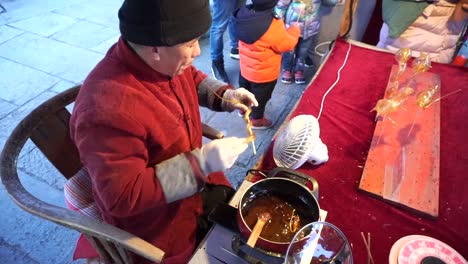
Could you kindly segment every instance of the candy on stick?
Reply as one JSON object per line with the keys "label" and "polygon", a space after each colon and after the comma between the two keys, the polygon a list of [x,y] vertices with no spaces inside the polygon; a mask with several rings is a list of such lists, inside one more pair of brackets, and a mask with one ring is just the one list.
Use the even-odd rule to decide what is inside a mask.
{"label": "candy on stick", "polygon": [[395,58],[398,63],[399,67],[399,70],[397,75],[399,75],[405,71],[407,64],[408,61],[411,57],[412,52],[411,49],[407,48],[402,48],[397,51],[395,55]]}
{"label": "candy on stick", "polygon": [[[252,110],[250,109],[252,108],[248,108],[248,109],[244,114],[244,119],[247,124],[246,131],[247,129],[248,136],[246,139],[246,143],[252,142],[252,146],[254,155],[256,155],[256,149],[254,141],[256,137],[251,128],[252,126],[251,121],[249,116]],[[230,102],[234,104],[243,103],[237,100],[233,101],[234,100],[228,100],[220,96],[215,92],[209,88],[210,91],[217,97],[224,101]]]}
{"label": "candy on stick", "polygon": [[[403,104],[410,95],[414,93],[414,90],[411,86],[414,82],[416,75],[427,71],[431,68],[431,61],[429,55],[426,53],[420,53],[420,56],[413,61],[412,68],[413,74],[408,82],[409,84],[402,88],[399,88],[398,78],[403,73],[406,68],[407,62],[411,56],[411,50],[407,48],[402,48],[394,55],[399,65],[399,69],[397,73],[394,77],[393,83],[391,88],[387,90],[385,97],[377,102],[375,106],[371,111],[377,111],[376,119],[380,116],[386,115],[395,111]],[[428,89],[420,93],[417,97],[417,104],[422,108],[428,107],[434,99],[434,94],[438,91],[438,86],[432,89]]]}
{"label": "candy on stick", "polygon": [[421,52],[419,57],[414,60],[412,64],[413,73],[414,75],[428,71],[431,67],[431,61],[429,56],[428,53]]}
{"label": "candy on stick", "polygon": [[246,128],[248,136],[246,139],[246,143],[252,142],[253,154],[256,155],[255,139],[256,137],[252,130],[252,126],[251,121],[249,116],[252,110],[250,109],[252,108],[248,108],[244,115],[244,119],[247,124]]}
{"label": "candy on stick", "polygon": [[436,86],[430,86],[426,89],[422,91],[417,95],[416,100],[417,105],[423,109],[425,109],[436,99],[434,95],[436,94],[439,89],[439,85],[434,85]]}
{"label": "candy on stick", "polygon": [[400,90],[397,94],[389,98],[385,99],[381,99],[377,102],[376,106],[370,111],[375,111],[377,112],[376,119],[380,116],[388,114],[393,112],[397,110],[408,97],[410,95],[414,92],[414,89],[413,89],[409,87],[405,87]]}
{"label": "candy on stick", "polygon": [[393,75],[393,79],[391,80],[392,84],[392,87],[386,91],[385,96],[385,98],[390,98],[398,94],[399,90],[399,80],[400,76],[404,73],[407,67],[407,63],[410,58],[412,53],[411,49],[407,48],[400,48],[395,54],[395,60],[397,61],[399,68],[397,73]]}

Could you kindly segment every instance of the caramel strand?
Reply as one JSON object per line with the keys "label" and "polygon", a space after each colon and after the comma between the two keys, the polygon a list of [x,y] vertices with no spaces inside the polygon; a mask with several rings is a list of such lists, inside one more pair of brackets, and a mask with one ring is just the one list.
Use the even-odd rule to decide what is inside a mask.
{"label": "caramel strand", "polygon": [[299,229],[299,225],[300,219],[299,215],[294,215],[295,211],[295,209],[293,209],[290,220],[289,225],[290,230],[293,234],[294,233]]}
{"label": "caramel strand", "polygon": [[249,116],[252,110],[250,109],[252,108],[248,108],[244,115],[244,119],[247,125],[246,128],[248,136],[246,139],[246,143],[249,143],[255,140],[256,137],[252,130],[252,124],[250,119]]}
{"label": "caramel strand", "polygon": [[[256,150],[255,146],[254,141],[256,137],[252,130],[252,126],[251,121],[249,117],[250,113],[252,112],[251,108],[247,108],[249,109],[244,113],[244,121],[245,121],[247,125],[246,128],[248,136],[245,142],[248,143],[252,142],[253,152],[255,156],[256,154]],[[217,94],[217,93],[210,88],[208,86],[208,88],[215,96],[224,101],[229,102],[234,104],[241,103],[243,103],[237,100],[235,101],[225,99]]]}

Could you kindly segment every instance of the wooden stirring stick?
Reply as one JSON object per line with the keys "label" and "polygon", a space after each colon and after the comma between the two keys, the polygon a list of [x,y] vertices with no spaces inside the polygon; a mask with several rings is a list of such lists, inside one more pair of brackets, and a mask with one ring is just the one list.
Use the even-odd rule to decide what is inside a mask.
{"label": "wooden stirring stick", "polygon": [[269,213],[265,212],[260,214],[256,223],[248,239],[247,244],[249,246],[253,248],[255,245],[265,224],[271,219],[271,215]]}

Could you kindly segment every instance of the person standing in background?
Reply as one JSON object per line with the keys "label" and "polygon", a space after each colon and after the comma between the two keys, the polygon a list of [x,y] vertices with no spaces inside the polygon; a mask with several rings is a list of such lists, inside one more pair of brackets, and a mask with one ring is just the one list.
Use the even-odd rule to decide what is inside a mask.
{"label": "person standing in background", "polygon": [[458,40],[468,19],[468,0],[457,1],[441,0],[432,3],[412,1],[403,1],[383,0],[382,5],[382,15],[384,23],[381,28],[379,42],[376,47],[387,49],[395,52],[402,48],[409,48],[413,51],[412,55],[418,57],[420,52],[428,53],[432,61],[442,63],[449,63],[452,61]]}
{"label": "person standing in background", "polygon": [[228,28],[230,39],[230,47],[231,45],[230,57],[234,59],[239,59],[238,40],[235,35],[234,32],[232,20],[232,13],[241,6],[245,4],[246,0],[213,0],[212,11],[212,24],[210,30],[210,52],[212,63],[211,70],[215,79],[222,81],[226,83],[231,83],[225,70],[223,53],[224,41],[223,37],[226,30]]}
{"label": "person standing in background", "polygon": [[283,21],[274,17],[273,9],[279,0],[252,0],[252,4],[244,6],[234,13],[233,20],[236,34],[239,39],[240,61],[240,67],[239,86],[245,88],[254,94],[258,101],[258,107],[254,107],[250,116],[252,124],[252,129],[265,129],[272,126],[272,122],[264,117],[265,107],[271,96],[276,84],[281,68],[281,53],[292,50],[296,46],[300,33],[299,26],[292,24],[287,30]]}
{"label": "person standing in background", "polygon": [[314,42],[314,38],[318,35],[320,27],[320,18],[319,9],[322,4],[330,6],[335,6],[338,0],[279,0],[275,8],[275,15],[277,18],[284,19],[287,28],[293,23],[298,23],[301,29],[301,36],[296,47],[293,51],[283,54],[282,59],[282,66],[283,70],[281,80],[284,83],[292,83],[293,81],[297,84],[301,84],[305,83],[304,72],[305,61],[308,55],[308,50]]}

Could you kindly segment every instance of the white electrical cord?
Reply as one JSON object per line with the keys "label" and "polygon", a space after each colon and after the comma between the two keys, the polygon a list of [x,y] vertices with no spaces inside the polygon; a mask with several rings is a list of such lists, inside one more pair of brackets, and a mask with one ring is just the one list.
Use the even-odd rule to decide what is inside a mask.
{"label": "white electrical cord", "polygon": [[317,120],[319,120],[322,112],[325,98],[328,94],[335,86],[339,81],[340,79],[340,75],[341,71],[344,67],[346,65],[347,59],[348,59],[351,47],[351,43],[349,42],[348,41],[349,45],[344,61],[342,65],[339,69],[338,71],[338,75],[336,80],[326,92],[323,97],[322,99],[320,108]]}
{"label": "white electrical cord", "polygon": [[324,45],[330,45],[331,43],[331,41],[325,41],[327,42],[323,42],[317,45],[316,46],[314,49],[315,54],[316,54],[321,57],[322,57],[327,53],[325,52],[323,53],[319,52],[319,47],[320,47]]}

